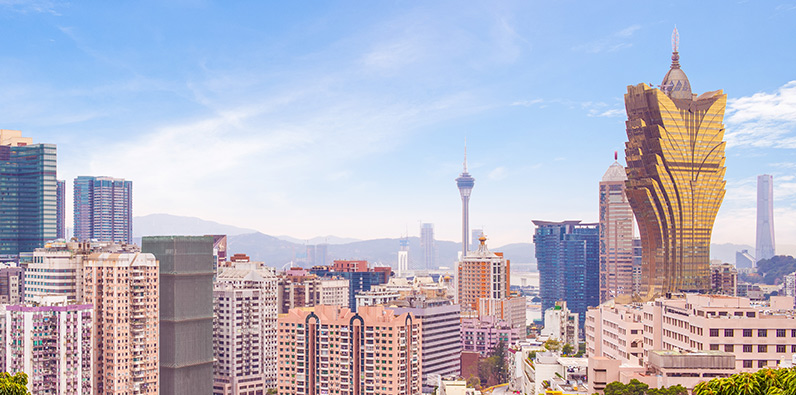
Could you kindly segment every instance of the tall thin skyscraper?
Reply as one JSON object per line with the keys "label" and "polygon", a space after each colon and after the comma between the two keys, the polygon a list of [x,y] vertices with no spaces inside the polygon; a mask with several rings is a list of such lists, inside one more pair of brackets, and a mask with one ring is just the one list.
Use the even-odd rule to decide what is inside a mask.
{"label": "tall thin skyscraper", "polygon": [[625,148],[628,175],[626,193],[638,223],[642,245],[642,298],[646,300],[671,292],[687,291],[706,292],[710,290],[709,252],[713,225],[725,193],[725,149],[723,120],[727,98],[720,89],[697,96],[692,93],[689,81],[679,64],[679,36],[675,28],[672,41],[673,47],[672,64],[659,90],[644,83],[629,87],[624,97],[628,118],[626,125],[628,140]]}
{"label": "tall thin skyscraper", "polygon": [[95,239],[99,241],[105,241],[132,244],[132,181],[108,177],[79,176],[74,181],[74,236],[80,241]]}
{"label": "tall thin skyscraper", "polygon": [[771,259],[775,254],[775,243],[773,217],[773,176],[764,174],[757,177],[757,210],[756,243],[755,262],[765,259]]}
{"label": "tall thin skyscraper", "polygon": [[65,210],[65,197],[66,193],[64,180],[57,180],[57,221],[56,219],[57,237],[59,239],[66,239],[65,218],[66,213]]}
{"label": "tall thin skyscraper", "polygon": [[467,256],[469,231],[469,201],[472,190],[474,186],[475,179],[467,172],[467,166],[466,143],[465,143],[463,171],[456,180],[457,186],[459,190],[462,201],[462,257]]}
{"label": "tall thin skyscraper", "polygon": [[422,261],[422,270],[429,270],[437,268],[436,255],[436,245],[434,235],[434,224],[430,223],[422,223],[420,233],[420,242]]}
{"label": "tall thin skyscraper", "polygon": [[22,137],[20,131],[0,129],[0,195],[2,199],[0,206],[0,257],[15,259],[21,252],[31,252],[57,237],[57,213],[56,146],[52,144],[32,144],[32,138]]}
{"label": "tall thin skyscraper", "polygon": [[540,280],[540,295],[543,311],[555,306],[556,301],[566,301],[571,311],[579,314],[579,326],[583,328],[587,307],[599,305],[599,224],[582,224],[579,220],[556,222],[533,220],[536,228],[533,238]]}
{"label": "tall thin skyscraper", "polygon": [[142,252],[154,254],[160,264],[160,294],[159,298],[160,318],[160,393],[182,395],[211,394],[213,389],[213,285],[214,241],[212,236],[165,236],[161,237],[144,237],[142,241]]}
{"label": "tall thin skyscraper", "polygon": [[599,242],[600,260],[600,303],[621,295],[631,295],[633,291],[633,212],[625,194],[625,182],[627,178],[624,167],[615,161],[605,173],[599,185],[599,212],[600,234]]}
{"label": "tall thin skyscraper", "polygon": [[399,239],[400,248],[398,252],[397,277],[401,277],[407,274],[408,270],[408,260],[409,244],[409,240],[407,236],[405,236]]}

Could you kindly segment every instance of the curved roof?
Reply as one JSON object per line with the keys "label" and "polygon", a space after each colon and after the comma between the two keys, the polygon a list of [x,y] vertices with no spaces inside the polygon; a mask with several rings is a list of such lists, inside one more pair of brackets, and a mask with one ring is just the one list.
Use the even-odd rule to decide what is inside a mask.
{"label": "curved roof", "polygon": [[672,63],[669,70],[665,76],[661,84],[661,88],[671,99],[683,99],[692,100],[692,93],[690,83],[684,71],[680,68],[678,52],[673,52],[672,59]]}
{"label": "curved roof", "polygon": [[625,170],[623,166],[617,162],[614,162],[607,170],[604,174],[602,178],[602,182],[611,181],[623,181],[627,180],[627,176]]}

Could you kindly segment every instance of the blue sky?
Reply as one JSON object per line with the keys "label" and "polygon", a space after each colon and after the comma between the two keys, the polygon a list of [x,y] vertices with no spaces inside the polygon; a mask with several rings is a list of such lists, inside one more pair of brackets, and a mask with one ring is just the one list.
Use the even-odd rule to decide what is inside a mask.
{"label": "blue sky", "polygon": [[669,1],[375,2],[66,2],[0,0],[0,128],[21,130],[37,142],[58,143],[59,177],[70,181],[79,175],[107,175],[134,180],[134,214],[166,213],[190,216],[302,238],[328,234],[359,238],[396,237],[406,231],[417,236],[420,221],[435,223],[439,239],[456,240],[460,234],[460,201],[454,181],[461,169],[463,142],[467,137],[470,173],[477,179],[471,202],[471,225],[484,228],[493,245],[531,241],[532,220],[597,219],[597,183],[625,141],[623,96],[627,86],[643,82],[659,84],[669,67],[673,26],[681,31],[680,60],[695,93],[723,89],[729,96],[727,116],[727,194],[714,230],[714,242],[754,243],[755,175],[767,173],[775,176],[775,222],[778,244],[789,244],[796,236],[796,2]]}

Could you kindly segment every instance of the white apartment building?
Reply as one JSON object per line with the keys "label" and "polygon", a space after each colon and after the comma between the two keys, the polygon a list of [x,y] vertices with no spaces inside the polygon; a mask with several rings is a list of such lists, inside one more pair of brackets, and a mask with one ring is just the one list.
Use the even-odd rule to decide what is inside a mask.
{"label": "white apartment building", "polygon": [[540,334],[551,339],[555,339],[563,343],[573,346],[575,353],[579,348],[579,318],[577,313],[573,313],[568,309],[565,301],[558,301],[555,305],[544,312],[544,321],[545,325]]}
{"label": "white apartment building", "polygon": [[70,304],[65,296],[36,297],[27,305],[0,305],[0,330],[2,341],[0,345],[0,371],[7,371],[13,375],[17,372],[25,372],[28,376],[27,389],[34,394],[69,394],[90,395],[94,391],[92,334],[93,320],[92,305]]}
{"label": "white apartment building", "polygon": [[319,304],[328,305],[337,305],[344,306],[348,304],[349,298],[349,280],[345,279],[320,279],[319,287],[320,295],[320,299]]}
{"label": "white apartment building", "polygon": [[226,268],[218,274],[214,286],[213,299],[214,305],[213,346],[215,359],[214,368],[214,386],[213,393],[220,395],[265,393],[266,389],[275,387],[277,370],[276,364],[277,280],[270,268],[263,267],[260,263],[236,262],[232,268]]}
{"label": "white apartment building", "polygon": [[590,357],[605,357],[637,366],[647,366],[651,351],[705,352],[710,351],[721,351],[735,355],[736,371],[752,371],[766,367],[775,367],[781,359],[791,359],[796,352],[796,312],[793,307],[793,297],[774,296],[769,303],[751,303],[748,298],[717,295],[685,294],[668,299],[662,298],[643,304],[617,305],[607,303],[587,311],[586,328],[587,351]]}

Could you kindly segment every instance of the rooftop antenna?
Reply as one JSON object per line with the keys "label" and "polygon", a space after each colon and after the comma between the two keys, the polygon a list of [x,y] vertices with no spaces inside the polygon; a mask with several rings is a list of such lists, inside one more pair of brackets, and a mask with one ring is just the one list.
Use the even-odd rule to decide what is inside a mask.
{"label": "rooftop antenna", "polygon": [[675,25],[672,35],[672,51],[674,52],[678,52],[679,46],[679,33]]}
{"label": "rooftop antenna", "polygon": [[618,161],[618,151],[615,151],[614,155],[615,157],[615,161]]}

